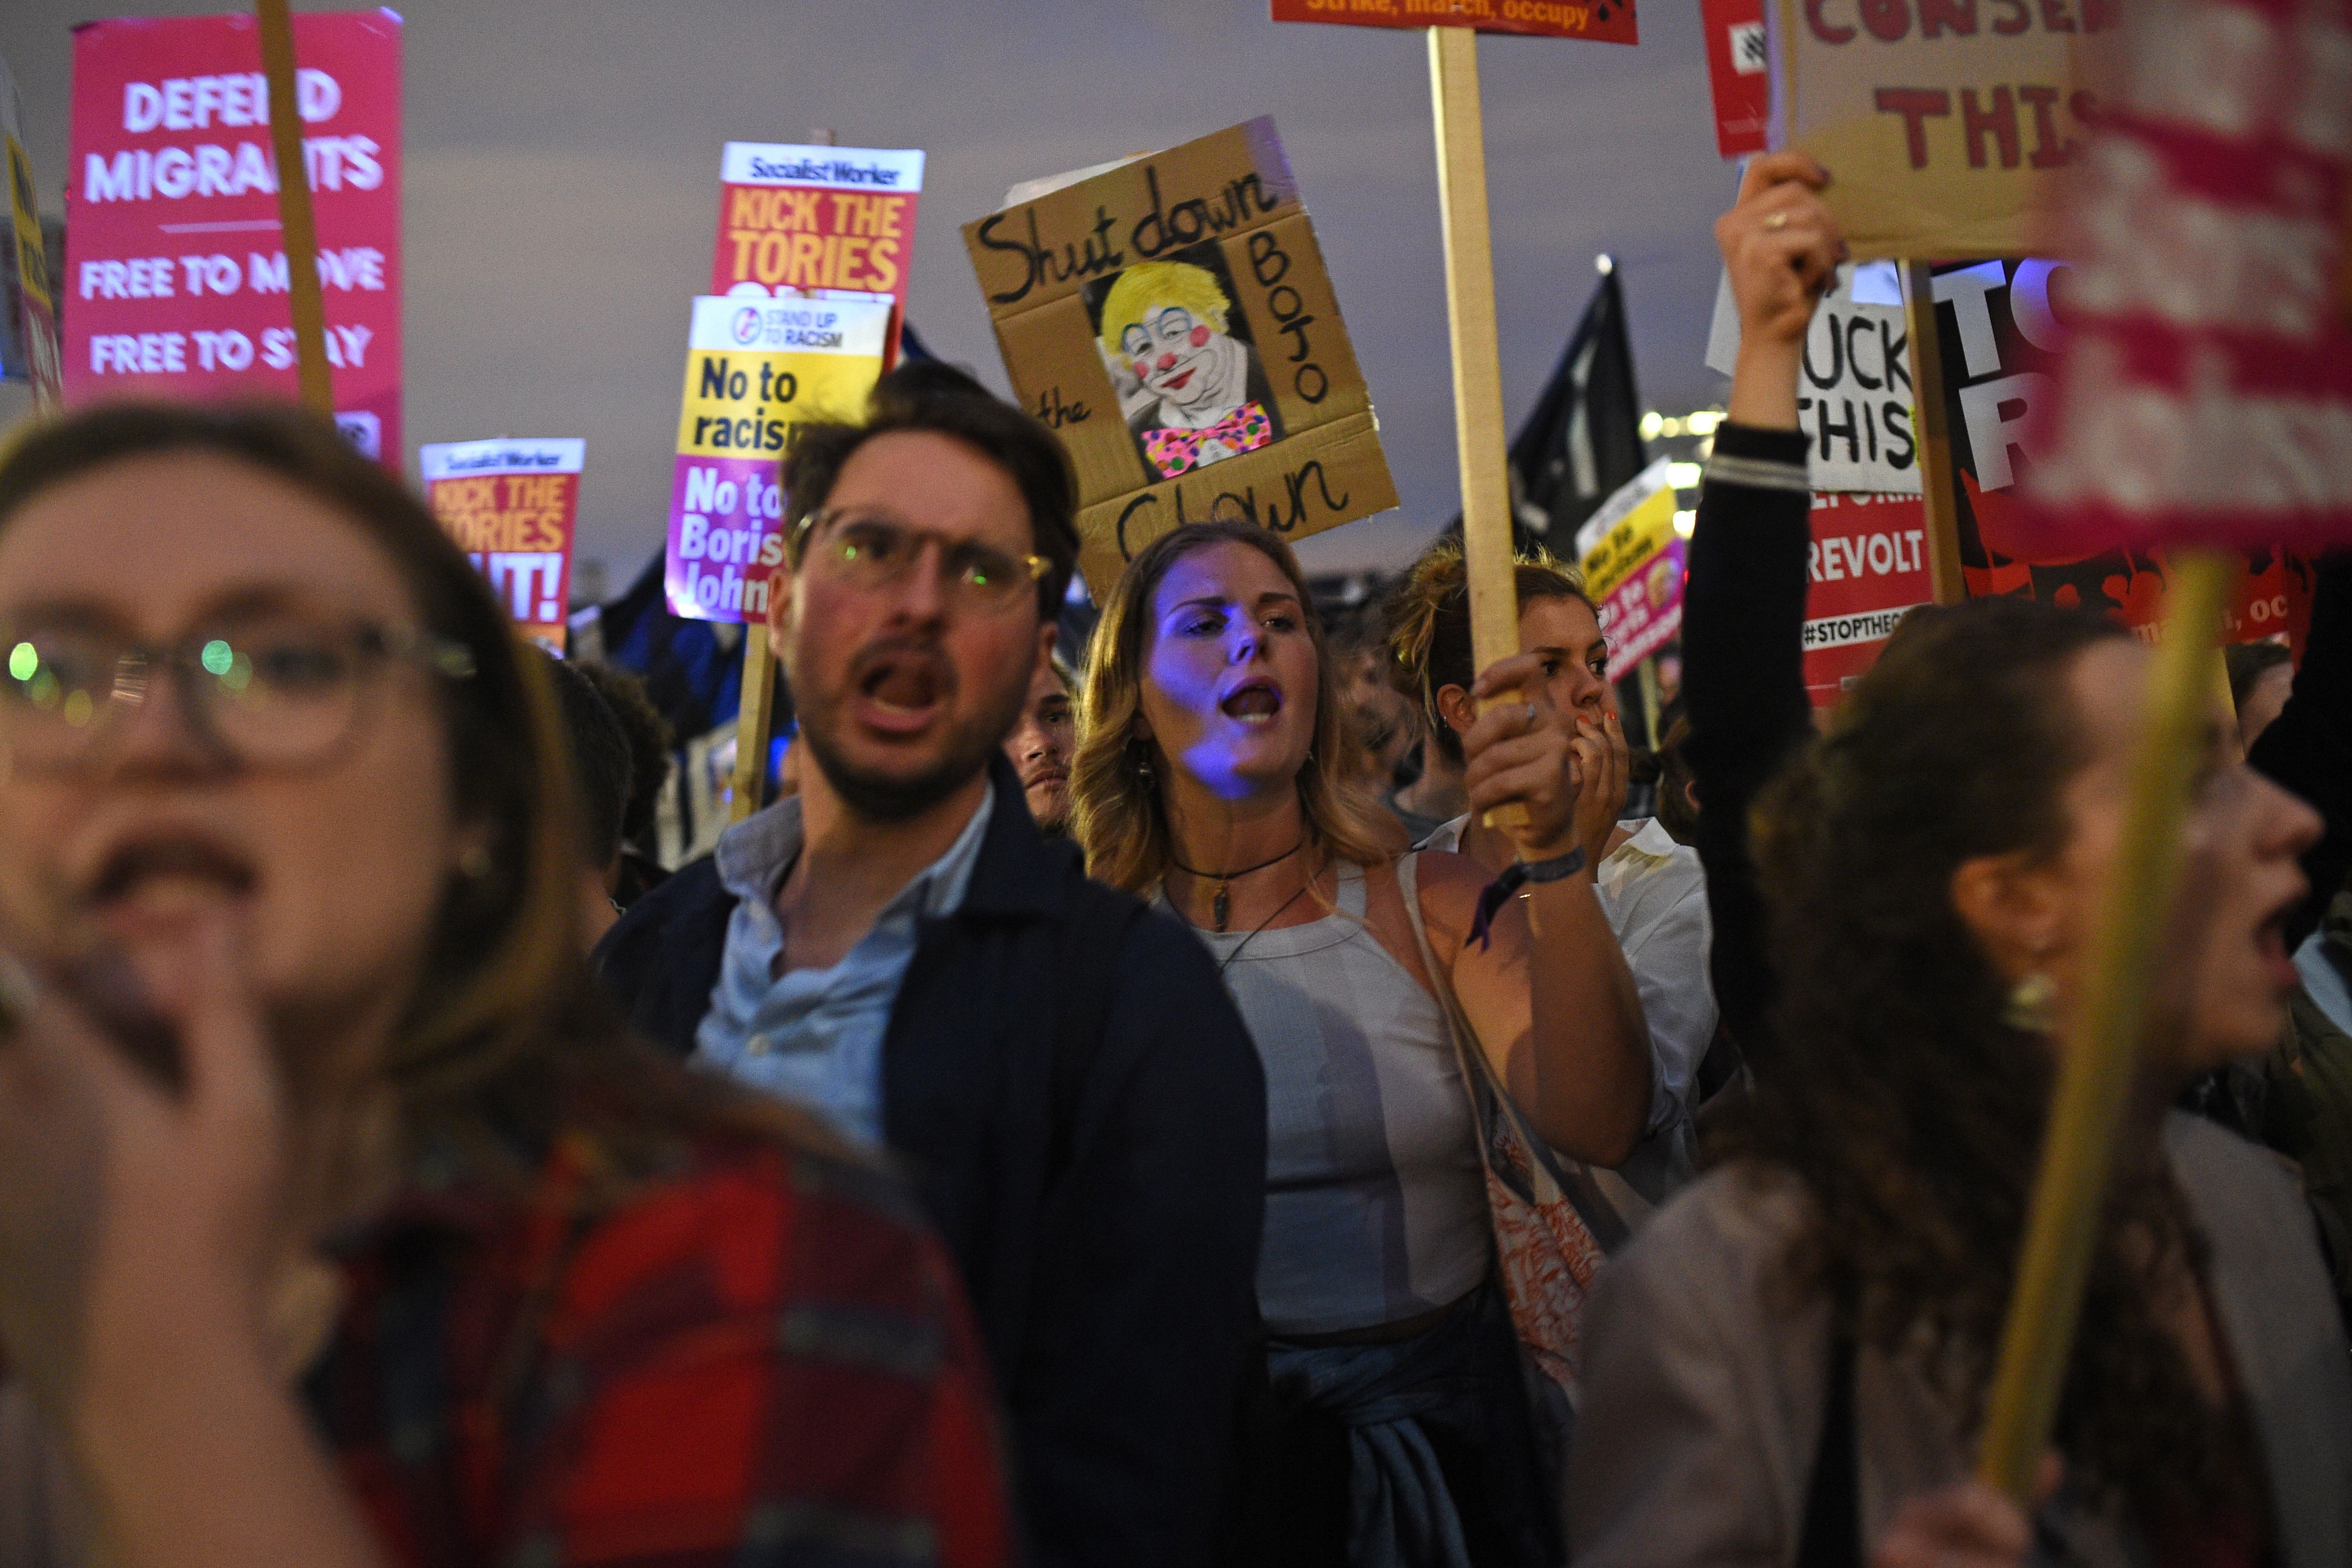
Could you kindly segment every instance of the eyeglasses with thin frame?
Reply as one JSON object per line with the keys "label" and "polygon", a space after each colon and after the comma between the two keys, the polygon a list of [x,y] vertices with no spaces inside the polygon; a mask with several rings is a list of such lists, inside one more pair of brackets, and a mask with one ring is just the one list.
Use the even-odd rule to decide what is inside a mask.
{"label": "eyeglasses with thin frame", "polygon": [[15,767],[64,772],[89,765],[165,674],[174,683],[184,720],[202,743],[236,766],[277,771],[320,766],[338,755],[357,732],[379,674],[389,665],[405,663],[448,680],[470,679],[476,673],[474,655],[466,645],[430,632],[281,613],[226,617],[165,646],[142,643],[115,629],[76,619],[0,624],[5,674],[0,674],[0,744]]}
{"label": "eyeglasses with thin frame", "polygon": [[939,546],[942,578],[957,602],[991,613],[1011,608],[1047,576],[1052,563],[1035,553],[1013,554],[973,540],[955,538],[911,527],[884,512],[864,508],[820,508],[799,518],[787,540],[787,554],[796,570],[812,559],[828,574],[861,589],[877,589],[902,580],[925,557],[927,546]]}

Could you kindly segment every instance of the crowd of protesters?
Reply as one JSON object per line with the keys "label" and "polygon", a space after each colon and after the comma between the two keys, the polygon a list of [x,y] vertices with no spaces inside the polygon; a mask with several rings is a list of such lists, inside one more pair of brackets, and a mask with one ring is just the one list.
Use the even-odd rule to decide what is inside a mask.
{"label": "crowd of protesters", "polygon": [[[115,406],[35,430],[0,462],[0,1565],[866,1564],[1499,1568],[1591,1564],[2352,1564],[2352,564],[2324,563],[2302,664],[2238,654],[2196,779],[2184,901],[2168,927],[2153,1034],[2036,1504],[2028,1511],[1968,1476],[2053,1074],[2125,798],[2147,651],[2106,621],[2014,599],[1913,612],[1819,735],[1800,673],[1809,492],[1796,395],[1805,328],[1843,252],[1808,160],[1765,156],[1717,228],[1743,332],[1690,543],[1685,712],[1648,758],[1626,746],[1599,614],[1572,569],[1534,554],[1515,566],[1521,653],[1476,669],[1460,549],[1433,548],[1377,610],[1327,630],[1289,548],[1255,525],[1209,521],[1158,538],[1109,585],[1082,664],[1054,652],[1077,549],[1072,474],[1049,430],[940,366],[887,377],[864,423],[807,429],[785,461],[791,508],[765,631],[794,706],[789,792],[667,873],[642,853],[670,741],[625,676],[532,653],[418,500],[326,429],[289,413]],[[1625,816],[1643,768],[1654,814]]]}

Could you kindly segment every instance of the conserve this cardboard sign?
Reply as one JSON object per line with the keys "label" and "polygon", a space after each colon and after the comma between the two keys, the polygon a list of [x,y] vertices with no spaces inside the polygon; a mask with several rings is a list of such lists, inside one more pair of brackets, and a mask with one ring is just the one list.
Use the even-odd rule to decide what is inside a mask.
{"label": "conserve this cardboard sign", "polygon": [[965,237],[1017,397],[1062,437],[1079,478],[1082,573],[1099,598],[1139,549],[1185,522],[1238,517],[1295,539],[1399,504],[1378,436],[1377,421],[1312,230],[1271,118],[1261,118],[1166,152],[1139,158],[965,225]]}
{"label": "conserve this cardboard sign", "polygon": [[568,624],[569,583],[585,443],[578,438],[546,440],[498,438],[423,445],[418,453],[429,506],[443,527],[468,554],[524,636],[557,653],[564,652]]}
{"label": "conserve this cardboard sign", "polygon": [[1275,21],[1323,23],[1421,29],[1442,26],[1467,27],[1478,31],[1633,44],[1638,42],[1634,0],[1271,0],[1271,16]]}
{"label": "conserve this cardboard sign", "polygon": [[2086,137],[2085,116],[2095,113],[2084,41],[2116,26],[2122,0],[1771,0],[1774,144],[1809,152],[1835,174],[1824,193],[1855,258],[1937,260],[2032,252],[2031,221],[2047,175],[2069,163]]}

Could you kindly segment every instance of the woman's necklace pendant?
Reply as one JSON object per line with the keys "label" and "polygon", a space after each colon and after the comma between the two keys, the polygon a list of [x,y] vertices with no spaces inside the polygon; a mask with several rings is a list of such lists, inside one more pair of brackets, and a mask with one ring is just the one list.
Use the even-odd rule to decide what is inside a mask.
{"label": "woman's necklace pendant", "polygon": [[1219,882],[1213,897],[1213,917],[1215,931],[1222,934],[1227,931],[1230,907],[1229,883]]}

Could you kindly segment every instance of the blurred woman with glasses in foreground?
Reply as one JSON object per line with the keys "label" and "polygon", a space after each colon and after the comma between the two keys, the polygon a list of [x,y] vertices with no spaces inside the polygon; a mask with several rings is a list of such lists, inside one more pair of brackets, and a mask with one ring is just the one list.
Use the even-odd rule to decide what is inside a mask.
{"label": "blurred woman with glasses in foreground", "polygon": [[895,1188],[792,1110],[640,1054],[590,991],[574,939],[574,811],[551,700],[478,576],[399,482],[343,447],[329,427],[287,413],[116,407],[35,431],[0,470],[0,946],[14,961],[0,997],[0,1561],[165,1564],[806,1561],[886,1538],[922,1563],[1002,1563],[1008,1539],[985,1380],[950,1269]]}

